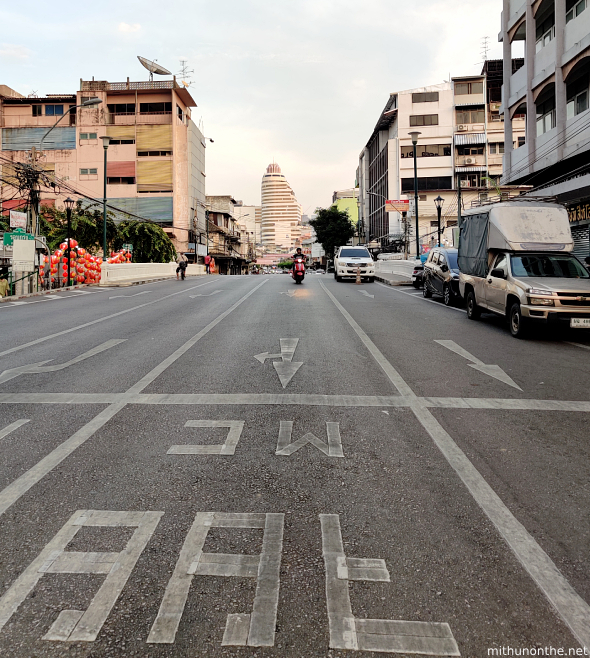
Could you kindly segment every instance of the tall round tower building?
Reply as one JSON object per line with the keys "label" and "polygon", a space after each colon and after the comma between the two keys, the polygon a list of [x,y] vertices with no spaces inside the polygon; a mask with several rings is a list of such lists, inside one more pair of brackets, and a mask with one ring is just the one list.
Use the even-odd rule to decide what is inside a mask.
{"label": "tall round tower building", "polygon": [[288,183],[278,164],[272,163],[267,168],[262,180],[261,199],[261,232],[262,244],[270,250],[283,251],[289,251],[300,245],[301,227],[301,208],[292,189]]}

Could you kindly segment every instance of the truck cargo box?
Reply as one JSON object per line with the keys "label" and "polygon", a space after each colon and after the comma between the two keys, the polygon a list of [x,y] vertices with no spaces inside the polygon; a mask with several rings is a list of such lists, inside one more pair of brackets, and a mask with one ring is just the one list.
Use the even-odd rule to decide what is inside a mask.
{"label": "truck cargo box", "polygon": [[488,269],[488,253],[502,250],[518,252],[561,252],[570,253],[574,248],[566,209],[559,204],[527,201],[506,201],[466,211],[461,221],[458,254],[458,262],[461,272],[475,276],[486,277]]}

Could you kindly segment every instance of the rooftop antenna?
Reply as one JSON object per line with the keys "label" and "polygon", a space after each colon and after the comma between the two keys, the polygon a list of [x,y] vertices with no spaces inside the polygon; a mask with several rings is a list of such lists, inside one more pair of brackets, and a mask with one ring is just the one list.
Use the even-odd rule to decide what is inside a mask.
{"label": "rooftop antenna", "polygon": [[160,65],[156,63],[156,60],[149,60],[146,58],[138,56],[138,60],[150,73],[149,81],[153,81],[153,74],[162,75],[172,75],[170,71]]}
{"label": "rooftop antenna", "polygon": [[488,57],[489,45],[489,37],[486,36],[482,38],[482,50],[481,54],[484,62],[487,61]]}
{"label": "rooftop antenna", "polygon": [[194,73],[194,69],[190,69],[188,66],[188,60],[184,59],[180,59],[181,70],[178,75],[181,77],[181,81],[185,88],[188,88],[192,83],[191,75]]}

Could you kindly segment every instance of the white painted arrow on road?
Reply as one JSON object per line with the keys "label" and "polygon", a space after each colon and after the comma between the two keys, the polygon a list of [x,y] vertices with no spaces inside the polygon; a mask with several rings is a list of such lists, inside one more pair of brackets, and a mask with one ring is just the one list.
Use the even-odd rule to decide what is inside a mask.
{"label": "white painted arrow on road", "polygon": [[188,296],[191,298],[194,298],[206,296],[211,296],[216,294],[222,292],[221,290],[215,290],[208,294],[200,294]]}
{"label": "white painted arrow on road", "polygon": [[152,292],[148,290],[129,295],[121,295],[113,296],[109,297],[109,301],[110,299],[121,298],[126,298],[133,297],[145,294]]}
{"label": "white painted arrow on road", "polygon": [[359,292],[364,295],[370,298],[374,298],[374,295],[370,294],[366,291],[366,290],[362,289],[357,292]]}
{"label": "white painted arrow on road", "polygon": [[303,362],[294,362],[292,361],[299,339],[297,338],[280,338],[281,354],[271,354],[267,352],[261,353],[254,356],[259,362],[264,363],[266,359],[275,358],[280,358],[280,361],[273,362],[273,366],[284,389],[292,378],[303,364]]}
{"label": "white painted arrow on road", "polygon": [[503,369],[496,365],[491,365],[485,364],[457,344],[451,340],[434,340],[439,344],[468,360],[473,362],[467,365],[510,386],[522,391],[522,390]]}
{"label": "white painted arrow on road", "polygon": [[49,363],[52,359],[44,361],[25,365],[3,371],[0,375],[0,384],[9,381],[23,374],[34,374],[58,371],[94,356],[121,343],[126,341],[126,339],[114,339],[106,342],[68,361],[64,363],[50,366],[43,365]]}
{"label": "white painted arrow on road", "polygon": [[296,293],[296,291],[282,291],[284,292],[280,292],[280,294],[285,294],[289,296],[290,297],[294,296]]}

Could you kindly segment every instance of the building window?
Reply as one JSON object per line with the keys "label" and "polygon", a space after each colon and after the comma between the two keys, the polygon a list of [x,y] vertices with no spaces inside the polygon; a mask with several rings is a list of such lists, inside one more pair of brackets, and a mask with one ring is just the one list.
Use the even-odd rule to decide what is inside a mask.
{"label": "building window", "polygon": [[95,96],[90,97],[86,97],[82,96],[81,98],[81,102],[82,104],[90,100],[93,100],[99,98]]}
{"label": "building window", "polygon": [[184,122],[184,113],[181,107],[177,105],[177,115],[178,119],[182,122]]}
{"label": "building window", "polygon": [[425,92],[421,93],[412,93],[412,103],[433,102],[439,102],[439,92]]}
{"label": "building window", "polygon": [[112,185],[122,184],[127,185],[135,184],[135,177],[107,177],[107,184]]}
{"label": "building window", "polygon": [[589,98],[590,72],[587,72],[572,83],[567,83],[567,119],[571,118],[587,110],[589,106]]}
{"label": "building window", "polygon": [[93,176],[98,174],[97,168],[84,168],[80,169],[80,176]]}
{"label": "building window", "polygon": [[438,114],[431,114],[427,115],[410,115],[410,126],[421,126],[438,125]]}
{"label": "building window", "polygon": [[484,123],[485,119],[485,109],[475,109],[471,110],[456,110],[456,120],[457,124],[465,124]]}
{"label": "building window", "polygon": [[489,153],[492,154],[503,154],[505,150],[504,148],[504,144],[505,143],[502,142],[498,143],[490,143],[489,146]]}
{"label": "building window", "polygon": [[[435,190],[443,190],[452,189],[452,176],[442,176],[438,177],[418,177],[418,190],[422,191]],[[414,177],[409,178],[402,178],[402,192],[406,192],[413,191],[414,187]]]}
{"label": "building window", "polygon": [[135,110],[136,106],[135,103],[121,103],[119,104],[108,104],[107,107],[108,111],[112,114],[120,115],[123,114],[135,114]]}
{"label": "building window", "polygon": [[140,103],[140,113],[172,113],[172,102],[160,102],[158,103]]}
{"label": "building window", "polygon": [[536,52],[538,52],[555,38],[555,15],[552,14],[537,25],[536,34]]}
{"label": "building window", "polygon": [[42,114],[42,105],[33,105],[32,108],[32,116],[41,116]]}
{"label": "building window", "polygon": [[522,146],[526,143],[526,139],[525,136],[519,136],[518,139],[517,144],[517,148],[521,147]]}
{"label": "building window", "polygon": [[80,136],[80,141],[91,140],[97,140],[97,133],[82,133],[81,131]]}
{"label": "building window", "polygon": [[111,139],[109,143],[109,145],[118,145],[131,144],[135,144],[135,140],[133,139]]}
{"label": "building window", "polygon": [[172,155],[172,151],[141,151],[136,154],[141,157],[152,156],[170,156]]}
{"label": "building window", "polygon": [[458,177],[458,181],[461,188],[470,187],[483,187],[480,173],[470,173],[466,174],[460,174]]}
{"label": "building window", "polygon": [[536,104],[537,137],[538,136],[542,135],[556,127],[556,120],[555,97],[552,96],[543,102]]}
{"label": "building window", "polygon": [[457,155],[465,155],[467,156],[472,155],[484,155],[484,146],[458,146],[457,149]]}
{"label": "building window", "polygon": [[[425,145],[417,144],[416,149],[417,157],[426,157],[451,156],[451,144],[437,144]],[[413,158],[413,146],[401,146],[401,158]]]}
{"label": "building window", "polygon": [[64,114],[64,106],[62,105],[45,105],[45,115],[48,116],[60,116]]}
{"label": "building window", "polygon": [[578,0],[576,3],[576,0],[567,0],[566,7],[566,24],[581,14],[587,7],[587,0]]}
{"label": "building window", "polygon": [[454,83],[454,92],[455,96],[460,95],[483,94],[483,82],[465,82],[461,83]]}

